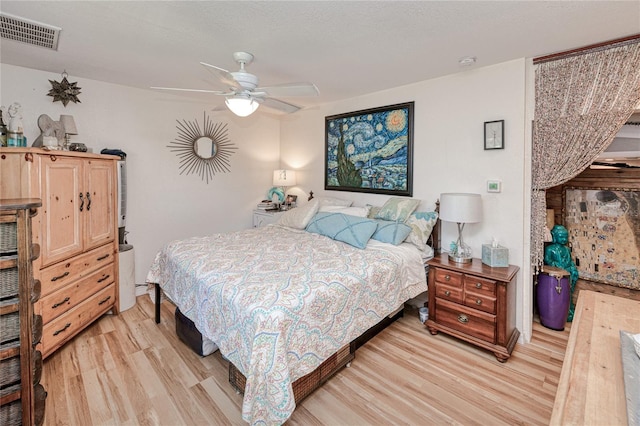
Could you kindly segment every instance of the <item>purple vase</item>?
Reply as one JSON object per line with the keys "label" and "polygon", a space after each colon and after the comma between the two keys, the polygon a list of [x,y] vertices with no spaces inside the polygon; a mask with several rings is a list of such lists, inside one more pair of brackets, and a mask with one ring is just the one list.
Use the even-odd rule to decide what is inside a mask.
{"label": "purple vase", "polygon": [[564,330],[570,305],[571,295],[571,291],[569,279],[570,274],[565,270],[558,268],[545,265],[542,272],[538,275],[538,282],[536,292],[537,302],[541,325],[554,330],[560,331]]}

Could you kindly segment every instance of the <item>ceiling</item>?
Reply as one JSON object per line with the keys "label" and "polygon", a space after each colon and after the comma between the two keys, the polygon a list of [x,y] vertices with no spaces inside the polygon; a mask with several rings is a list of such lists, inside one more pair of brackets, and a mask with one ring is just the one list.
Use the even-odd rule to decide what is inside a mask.
{"label": "ceiling", "polygon": [[[141,88],[156,86],[214,89],[224,89],[199,62],[206,62],[231,71],[238,70],[231,54],[236,51],[252,52],[256,59],[247,69],[260,78],[260,86],[305,81],[315,82],[321,93],[318,98],[294,98],[286,100],[306,108],[467,70],[457,62],[464,56],[477,56],[476,68],[524,57],[534,57],[640,33],[640,1],[225,1],[1,1],[0,11],[62,28],[57,52],[2,38],[0,62],[62,74],[66,70],[70,79],[85,78]],[[212,95],[192,94],[191,96],[212,98],[212,104],[222,104],[223,100]]]}

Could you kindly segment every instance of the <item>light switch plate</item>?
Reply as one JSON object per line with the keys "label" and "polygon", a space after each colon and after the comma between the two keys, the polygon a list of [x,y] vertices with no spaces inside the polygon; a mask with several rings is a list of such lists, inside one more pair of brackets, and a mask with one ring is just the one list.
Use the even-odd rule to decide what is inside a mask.
{"label": "light switch plate", "polygon": [[498,180],[488,180],[487,183],[487,192],[494,193],[500,193],[502,189],[502,182]]}

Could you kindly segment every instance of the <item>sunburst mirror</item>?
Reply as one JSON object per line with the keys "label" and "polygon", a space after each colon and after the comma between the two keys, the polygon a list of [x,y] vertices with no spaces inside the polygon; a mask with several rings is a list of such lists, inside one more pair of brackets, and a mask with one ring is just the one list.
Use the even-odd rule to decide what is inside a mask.
{"label": "sunburst mirror", "polygon": [[177,138],[168,145],[172,152],[176,152],[179,159],[180,174],[198,174],[208,183],[216,173],[230,172],[230,157],[238,148],[230,142],[226,123],[215,123],[207,116],[205,111],[201,128],[198,121],[177,120]]}

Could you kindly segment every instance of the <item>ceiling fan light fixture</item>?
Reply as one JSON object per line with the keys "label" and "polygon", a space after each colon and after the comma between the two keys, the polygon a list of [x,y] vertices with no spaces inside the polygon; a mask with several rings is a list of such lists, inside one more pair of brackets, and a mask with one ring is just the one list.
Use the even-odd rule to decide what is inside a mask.
{"label": "ceiling fan light fixture", "polygon": [[236,115],[242,117],[246,117],[254,113],[260,104],[250,97],[246,96],[235,96],[233,97],[227,97],[225,101],[226,106]]}

